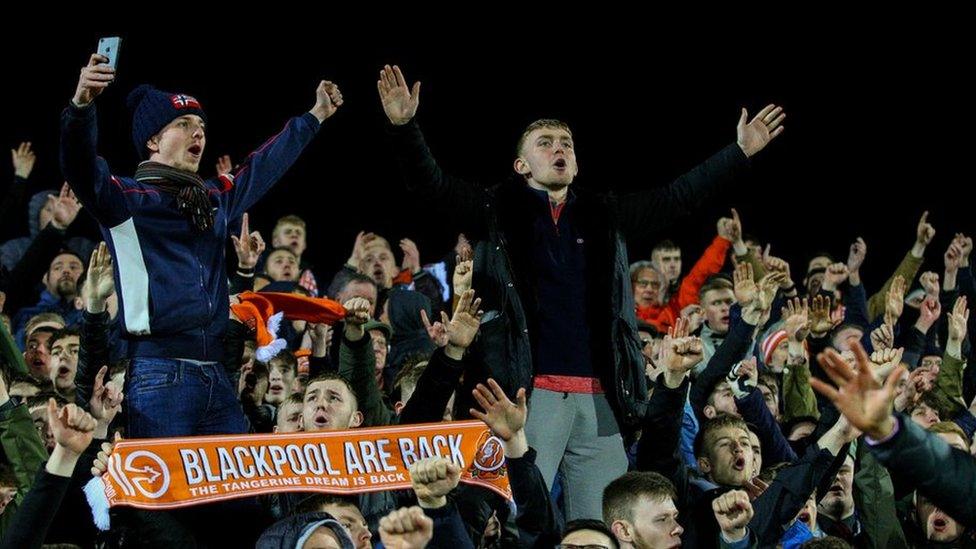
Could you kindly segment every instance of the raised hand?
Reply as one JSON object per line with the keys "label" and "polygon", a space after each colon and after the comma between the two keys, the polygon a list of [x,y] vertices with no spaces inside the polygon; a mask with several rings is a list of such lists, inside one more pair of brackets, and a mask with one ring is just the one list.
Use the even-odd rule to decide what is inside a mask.
{"label": "raised hand", "polygon": [[256,266],[261,255],[266,250],[266,245],[258,231],[249,231],[249,213],[243,213],[240,234],[240,236],[230,235],[238,258],[238,267],[245,269],[252,269]]}
{"label": "raised hand", "polygon": [[309,112],[318,119],[319,123],[323,122],[334,114],[343,103],[342,95],[337,85],[330,81],[322,80],[316,88],[316,99],[315,103]]}
{"label": "raised hand", "polygon": [[402,125],[407,123],[415,116],[419,103],[419,96],[421,84],[418,80],[411,88],[407,86],[406,81],[399,67],[386,65],[381,71],[377,86],[383,109],[391,123],[395,125]]}
{"label": "raised hand", "polygon": [[852,346],[857,367],[856,371],[835,351],[829,348],[818,356],[818,360],[826,373],[835,384],[837,388],[817,378],[811,378],[810,383],[813,388],[830,399],[851,424],[875,440],[883,439],[893,430],[896,421],[892,414],[895,391],[899,379],[905,371],[904,367],[898,366],[888,376],[883,385],[875,378],[871,364],[862,346],[856,341]]}
{"label": "raised hand", "polygon": [[747,123],[748,115],[746,108],[742,108],[740,118],[737,125],[737,143],[747,157],[751,157],[760,151],[783,132],[785,128],[782,124],[786,116],[781,107],[771,104],[765,107]]}

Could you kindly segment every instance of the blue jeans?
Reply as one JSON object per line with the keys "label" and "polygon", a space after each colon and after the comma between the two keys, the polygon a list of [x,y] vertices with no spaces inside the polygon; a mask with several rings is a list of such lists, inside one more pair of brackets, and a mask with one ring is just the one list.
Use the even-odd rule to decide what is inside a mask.
{"label": "blue jeans", "polygon": [[249,432],[249,427],[235,389],[231,384],[221,364],[216,362],[199,362],[177,359],[136,357],[131,360],[126,380],[125,399],[127,403],[128,431],[127,436],[133,438],[156,438],[195,435],[236,434]]}

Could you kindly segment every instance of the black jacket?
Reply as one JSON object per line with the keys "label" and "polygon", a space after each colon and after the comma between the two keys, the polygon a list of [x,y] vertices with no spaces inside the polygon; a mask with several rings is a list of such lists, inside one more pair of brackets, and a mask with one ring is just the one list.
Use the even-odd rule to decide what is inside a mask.
{"label": "black jacket", "polygon": [[[485,314],[479,340],[471,351],[480,352],[487,371],[510,396],[520,387],[531,388],[533,372],[530,327],[539,308],[531,274],[531,227],[536,201],[524,183],[513,180],[487,189],[444,173],[434,159],[415,120],[402,126],[388,126],[388,133],[406,186],[428,203],[440,208],[469,238],[486,243],[476,248],[473,287],[478,288]],[[636,333],[636,320],[625,237],[648,238],[683,215],[687,215],[748,167],[748,160],[739,147],[733,143],[669,185],[620,198],[592,193],[580,188],[575,189],[581,229],[590,236],[585,252],[585,265],[605,267],[586,271],[586,309],[592,320],[591,342],[594,364],[621,426],[636,426],[643,411],[647,389],[640,341]]]}
{"label": "black jacket", "polygon": [[895,475],[904,479],[946,513],[969,528],[976,527],[976,474],[976,458],[962,451],[951,447],[935,434],[926,431],[904,416],[898,415],[897,419],[899,431],[890,440],[870,447],[874,456]]}

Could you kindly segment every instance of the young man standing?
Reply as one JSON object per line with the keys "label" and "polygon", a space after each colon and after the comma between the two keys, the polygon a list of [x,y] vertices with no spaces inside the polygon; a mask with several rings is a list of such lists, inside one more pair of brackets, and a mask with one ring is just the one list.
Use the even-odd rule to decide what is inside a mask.
{"label": "young man standing", "polygon": [[531,445],[538,450],[538,467],[551,485],[559,467],[566,478],[566,519],[600,518],[602,488],[627,470],[620,428],[635,425],[646,397],[645,364],[638,335],[624,236],[650,237],[658,230],[694,210],[747,167],[749,159],[783,131],[783,110],[770,104],[749,122],[743,108],[735,142],[668,186],[616,199],[571,188],[578,171],[572,131],[559,120],[539,120],[526,127],[515,149],[514,180],[488,189],[445,174],[431,154],[415,118],[419,101],[420,82],[409,88],[398,66],[382,69],[377,85],[393,147],[408,187],[432,204],[439,204],[466,235],[489,243],[475,260],[475,286],[492,287],[482,306],[497,324],[486,323],[481,343],[486,371],[512,396],[519,387],[534,387],[527,430]]}
{"label": "young man standing", "polygon": [[129,435],[136,438],[247,432],[246,420],[222,365],[223,337],[229,313],[225,250],[229,227],[278,181],[314,137],[322,123],[336,112],[343,100],[337,86],[324,80],[317,87],[315,105],[306,113],[289,121],[281,132],[262,145],[231,173],[206,181],[197,174],[206,142],[206,115],[199,101],[189,95],[164,92],[147,85],[138,86],[128,97],[134,144],[142,160],[133,177],[113,176],[106,161],[96,154],[98,138],[94,100],[116,77],[106,58],[95,53],[81,72],[75,95],[61,117],[61,167],[70,187],[97,221],[112,253],[123,334],[127,340],[131,364],[127,380]]}

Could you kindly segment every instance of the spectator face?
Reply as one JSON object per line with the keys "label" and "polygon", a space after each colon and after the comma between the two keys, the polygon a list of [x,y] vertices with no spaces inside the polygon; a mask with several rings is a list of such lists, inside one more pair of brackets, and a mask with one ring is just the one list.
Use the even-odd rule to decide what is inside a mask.
{"label": "spectator face", "polygon": [[838,351],[842,352],[850,350],[854,342],[860,341],[863,336],[863,331],[855,327],[848,326],[842,329],[835,334],[833,338],[833,345]]}
{"label": "spectator face", "polygon": [[572,135],[564,129],[543,127],[532,130],[525,139],[519,156],[515,161],[515,171],[530,181],[545,187],[566,187],[572,183],[577,172],[577,166]]}
{"label": "spectator face", "polygon": [[205,129],[205,124],[201,117],[191,114],[176,118],[161,130],[159,134],[150,138],[147,146],[151,153],[150,160],[185,171],[196,173],[206,144]]}
{"label": "spectator face", "polygon": [[620,542],[627,543],[639,549],[679,547],[681,543],[680,539],[683,529],[678,522],[678,511],[671,498],[667,497],[662,499],[645,496],[638,499],[632,513],[634,520],[633,524],[616,521],[611,527]]}
{"label": "spectator face", "polygon": [[391,287],[392,282],[398,271],[394,259],[393,253],[385,243],[379,243],[366,246],[359,267],[359,271],[367,276],[371,277],[379,288],[385,289]]}
{"label": "spectator face", "polygon": [[351,505],[344,505],[330,504],[323,506],[322,511],[330,514],[346,528],[355,544],[356,549],[372,549],[371,535],[366,522],[358,508]]}
{"label": "spectator face", "polygon": [[780,414],[778,406],[778,396],[769,386],[759,383],[758,388],[762,393],[763,399],[773,418],[778,421]]}
{"label": "spectator face", "polygon": [[729,312],[731,307],[735,300],[733,291],[729,289],[718,289],[705,292],[702,305],[705,313],[706,323],[711,330],[719,334],[727,333],[729,326]]}
{"label": "spectator face", "polygon": [[924,402],[921,402],[911,410],[911,420],[925,429],[927,429],[940,421],[939,412]]}
{"label": "spectator face", "polygon": [[762,463],[761,444],[757,435],[751,431],[749,431],[749,435],[750,445],[753,451],[752,470],[753,476],[758,475],[762,469]]}
{"label": "spectator face", "polygon": [[380,378],[386,362],[388,351],[388,343],[383,332],[377,329],[369,330],[375,359],[375,375]]}
{"label": "spectator face", "polygon": [[265,394],[264,401],[270,404],[278,405],[288,397],[294,390],[295,373],[288,364],[278,360],[272,359],[270,363],[267,394]]}
{"label": "spectator face", "polygon": [[965,528],[952,518],[921,495],[916,493],[916,512],[919,526],[922,530],[927,540],[939,543],[950,543],[955,541],[964,533]]}
{"label": "spectator face", "polygon": [[638,331],[638,334],[642,343],[642,353],[645,358],[647,363],[653,364],[655,355],[655,341],[652,335],[648,332],[642,331]]}
{"label": "spectator face", "polygon": [[842,520],[852,515],[854,509],[853,490],[854,460],[848,455],[827,492],[818,504],[818,511],[835,520]]}
{"label": "spectator face", "polygon": [[306,232],[304,227],[290,223],[282,223],[275,229],[272,240],[272,248],[285,247],[290,249],[296,256],[301,257],[306,248]]}
{"label": "spectator face", "polygon": [[797,515],[796,520],[804,524],[813,532],[817,530],[816,520],[817,522],[817,509],[815,495],[811,495],[806,502],[804,506]]}
{"label": "spectator face", "polygon": [[369,301],[370,305],[370,317],[374,316],[377,299],[377,288],[375,285],[363,282],[353,281],[346,285],[338,294],[337,301],[341,303],[345,303],[354,297],[360,297]]}
{"label": "spectator face", "polygon": [[793,426],[787,440],[794,441],[800,440],[812,434],[816,428],[816,424],[812,422],[800,422]]}
{"label": "spectator face", "polygon": [[275,430],[276,433],[290,433],[302,431],[302,416],[303,406],[299,404],[287,402],[283,402],[279,407],[277,412]]}
{"label": "spectator face", "polygon": [[329,528],[325,526],[319,526],[306,541],[301,549],[341,549],[342,546],[336,534]]}
{"label": "spectator face", "polygon": [[668,284],[680,277],[682,262],[680,249],[672,249],[668,250],[658,250],[652,253],[652,262],[655,266],[664,276]]}
{"label": "spectator face", "polygon": [[53,295],[63,299],[68,298],[73,298],[77,293],[77,282],[84,271],[84,267],[82,263],[76,256],[69,254],[59,254],[51,263],[43,281],[47,291]]}
{"label": "spectator face", "polygon": [[825,269],[833,263],[832,259],[826,256],[816,256],[809,261],[807,270],[808,272],[815,269]]}
{"label": "spectator face", "polygon": [[730,385],[727,381],[720,381],[715,387],[703,411],[704,415],[708,418],[712,418],[716,416],[720,413],[724,413],[739,417],[740,415],[738,411]]}
{"label": "spectator face", "polygon": [[637,277],[633,285],[633,290],[635,298],[636,304],[641,307],[656,306],[662,306],[665,289],[665,281],[659,273],[652,269],[643,269],[637,273]]}
{"label": "spectator face", "polygon": [[710,434],[705,442],[704,456],[698,458],[700,470],[707,475],[714,482],[721,485],[737,487],[743,486],[752,478],[753,452],[748,431],[735,427],[730,426],[721,428]]}
{"label": "spectator face", "polygon": [[940,368],[942,363],[942,357],[937,355],[929,355],[921,358],[920,367],[930,369],[936,368]]}
{"label": "spectator face", "polygon": [[52,344],[51,351],[51,361],[50,378],[57,390],[62,392],[72,390],[75,386],[75,380],[77,369],[78,356],[80,345],[78,336],[70,335],[59,339]]}
{"label": "spectator face", "polygon": [[304,398],[303,417],[303,431],[311,432],[347,429],[357,427],[362,423],[362,415],[357,410],[357,403],[354,396],[343,381],[332,379],[311,383],[306,390]]}
{"label": "spectator face", "polygon": [[295,255],[286,250],[274,250],[268,257],[265,266],[266,272],[271,279],[276,282],[285,281],[297,281],[299,277],[299,265]]}
{"label": "spectator face", "polygon": [[781,373],[785,366],[789,356],[788,343],[788,340],[783,340],[777,345],[772,354],[769,362],[767,365],[773,373]]}
{"label": "spectator face", "polygon": [[[38,214],[38,227],[43,230],[53,218],[55,206],[53,200],[47,199]],[[48,196],[54,196],[53,194]]]}
{"label": "spectator face", "polygon": [[0,516],[4,513],[6,508],[16,495],[17,491],[16,487],[8,486],[0,486]]}
{"label": "spectator face", "polygon": [[40,380],[45,380],[50,379],[51,355],[46,343],[50,339],[52,332],[45,330],[35,330],[28,338],[24,355],[24,359],[33,378]]}
{"label": "spectator face", "polygon": [[43,404],[34,407],[29,410],[34,425],[38,432],[42,441],[44,441],[46,448],[49,453],[55,448],[56,443],[48,419],[47,405]]}

